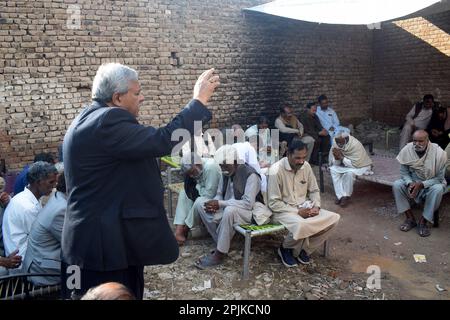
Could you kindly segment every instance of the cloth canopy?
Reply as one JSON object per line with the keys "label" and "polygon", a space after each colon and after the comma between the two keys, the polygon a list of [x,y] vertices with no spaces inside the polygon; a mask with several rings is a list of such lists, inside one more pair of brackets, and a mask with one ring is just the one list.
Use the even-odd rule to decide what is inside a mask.
{"label": "cloth canopy", "polygon": [[420,10],[442,1],[438,0],[278,0],[269,3],[245,9],[247,11],[254,11],[299,20],[311,22],[333,24],[360,25],[368,25],[387,21],[406,16]]}

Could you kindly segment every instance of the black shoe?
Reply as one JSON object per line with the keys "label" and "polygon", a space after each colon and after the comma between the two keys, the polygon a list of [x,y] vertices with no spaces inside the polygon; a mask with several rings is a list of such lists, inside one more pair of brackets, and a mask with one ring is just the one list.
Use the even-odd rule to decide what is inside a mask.
{"label": "black shoe", "polygon": [[304,265],[306,265],[310,263],[310,258],[308,254],[302,249],[300,252],[299,256],[297,257],[297,261]]}
{"label": "black shoe", "polygon": [[297,266],[297,263],[292,254],[292,249],[287,249],[280,246],[280,247],[278,250],[278,254],[281,259],[282,263],[288,268]]}

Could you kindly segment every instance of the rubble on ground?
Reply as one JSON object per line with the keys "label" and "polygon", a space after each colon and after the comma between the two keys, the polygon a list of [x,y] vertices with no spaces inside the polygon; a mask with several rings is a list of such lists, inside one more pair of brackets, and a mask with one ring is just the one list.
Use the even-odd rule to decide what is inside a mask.
{"label": "rubble on ground", "polygon": [[323,258],[317,253],[312,256],[313,260],[311,264],[306,266],[300,265],[294,268],[287,268],[282,265],[276,253],[276,249],[282,239],[282,235],[260,239],[253,246],[251,257],[251,278],[247,281],[242,281],[241,277],[243,258],[242,245],[243,239],[237,239],[233,240],[232,248],[224,264],[215,268],[204,270],[197,269],[194,264],[199,257],[211,251],[214,243],[210,240],[189,240],[186,245],[180,248],[180,257],[174,264],[163,266],[150,266],[145,268],[145,286],[144,299],[151,300],[193,299],[236,300],[262,300],[266,299],[313,300],[346,299],[361,299],[370,300],[387,298],[378,290],[370,290],[366,288],[367,274],[355,274],[347,275],[343,274],[344,265],[340,266],[338,261]]}

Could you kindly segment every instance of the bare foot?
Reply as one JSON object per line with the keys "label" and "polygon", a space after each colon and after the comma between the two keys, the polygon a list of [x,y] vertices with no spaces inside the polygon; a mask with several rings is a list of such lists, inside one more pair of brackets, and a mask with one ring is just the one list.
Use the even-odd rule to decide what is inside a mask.
{"label": "bare foot", "polygon": [[189,228],[184,225],[177,225],[176,228],[175,233],[175,237],[179,245],[180,246],[184,245],[184,244],[186,240],[189,229]]}

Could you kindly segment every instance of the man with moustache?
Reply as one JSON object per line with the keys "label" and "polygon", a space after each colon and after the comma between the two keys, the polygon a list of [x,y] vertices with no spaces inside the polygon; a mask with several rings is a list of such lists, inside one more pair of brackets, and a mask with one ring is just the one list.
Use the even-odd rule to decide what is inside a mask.
{"label": "man with moustache", "polygon": [[271,166],[269,170],[268,193],[268,205],[273,213],[273,221],[282,224],[288,229],[289,233],[285,238],[278,250],[278,254],[283,264],[287,267],[295,267],[297,263],[310,264],[310,255],[325,242],[337,225],[340,218],[338,214],[325,210],[321,208],[320,194],[316,179],[310,165],[306,160],[308,152],[307,147],[302,141],[294,139],[288,149],[287,156]]}
{"label": "man with moustache", "polygon": [[[418,234],[422,237],[426,237],[430,235],[430,226],[434,221],[434,212],[439,208],[446,184],[445,175],[447,156],[446,152],[437,145],[429,141],[428,133],[424,130],[417,130],[413,135],[413,142],[408,143],[400,152],[397,158],[401,166],[401,178],[394,183],[393,190],[398,213],[405,213],[406,219],[404,223],[400,226],[400,230],[406,232],[418,226]],[[413,199],[416,203],[424,202],[423,212],[418,224],[411,210],[410,203]]]}
{"label": "man with moustache", "polygon": [[[138,299],[142,299],[144,284],[144,266],[173,263],[179,255],[178,245],[169,225],[164,207],[164,190],[156,158],[170,154],[177,141],[172,141],[172,133],[179,128],[194,134],[194,121],[208,122],[211,118],[211,112],[205,107],[219,83],[219,77],[213,75],[214,69],[207,70],[198,78],[193,91],[193,98],[170,123],[160,128],[149,127],[139,124],[137,119],[140,107],[144,100],[136,70],[118,63],[110,63],[100,66],[92,83],[92,104],[86,107],[75,119],[64,137],[63,154],[68,195],[68,203],[62,235],[63,285],[66,265],[79,266],[81,287],[72,292],[77,297],[82,295],[90,288],[105,282],[118,282],[128,287]],[[62,288],[65,294],[70,293]]]}

